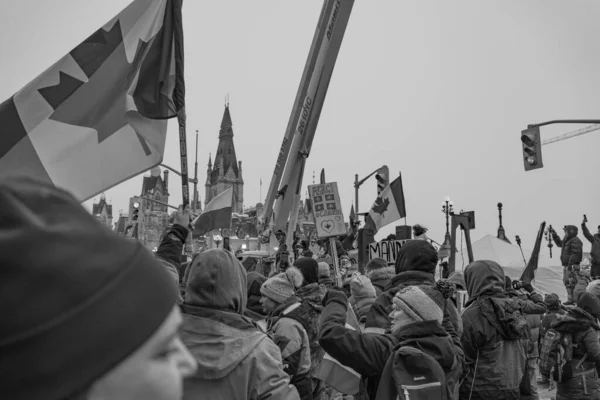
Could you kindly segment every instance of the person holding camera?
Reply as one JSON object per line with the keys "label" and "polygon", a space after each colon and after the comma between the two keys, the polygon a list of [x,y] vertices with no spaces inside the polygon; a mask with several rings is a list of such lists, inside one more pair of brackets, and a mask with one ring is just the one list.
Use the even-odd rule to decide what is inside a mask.
{"label": "person holding camera", "polygon": [[527,361],[524,374],[520,386],[520,399],[534,400],[538,399],[537,381],[536,370],[537,360],[539,356],[539,340],[543,314],[547,313],[547,307],[541,294],[537,293],[530,283],[517,280],[510,282],[510,278],[506,276],[507,280],[507,287],[510,283],[512,290],[507,288],[507,292],[509,296],[515,299],[519,305],[530,329],[530,343],[527,354]]}
{"label": "person holding camera", "polygon": [[578,228],[573,225],[564,226],[565,236],[561,239],[556,232],[550,225],[549,229],[556,245],[561,248],[561,261],[563,268],[563,282],[567,292],[568,300],[564,305],[570,305],[575,304],[575,300],[573,296],[573,290],[577,281],[577,272],[579,272],[581,260],[582,262],[583,245],[582,241],[577,236],[578,232]]}
{"label": "person holding camera", "polygon": [[590,274],[593,280],[600,279],[600,225],[598,226],[598,230],[596,234],[592,235],[586,225],[587,221],[587,218],[584,214],[584,218],[581,227],[582,227],[582,231],[585,237],[591,244],[591,267]]}

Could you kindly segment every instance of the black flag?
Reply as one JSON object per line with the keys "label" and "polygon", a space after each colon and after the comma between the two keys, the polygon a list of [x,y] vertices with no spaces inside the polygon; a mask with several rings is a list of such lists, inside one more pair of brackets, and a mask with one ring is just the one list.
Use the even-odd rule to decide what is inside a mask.
{"label": "black flag", "polygon": [[541,225],[537,235],[535,245],[528,263],[520,279],[522,282],[529,283],[534,279],[535,275],[535,271],[538,267],[539,256],[541,248],[545,226],[547,226],[545,220]]}

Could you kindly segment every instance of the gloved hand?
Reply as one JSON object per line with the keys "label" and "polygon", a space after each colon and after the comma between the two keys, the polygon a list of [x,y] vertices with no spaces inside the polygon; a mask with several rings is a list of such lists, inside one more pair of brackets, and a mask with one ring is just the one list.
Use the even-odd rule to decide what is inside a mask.
{"label": "gloved hand", "polygon": [[531,283],[522,283],[522,286],[527,292],[532,293],[534,290],[533,285],[532,287]]}
{"label": "gloved hand", "polygon": [[173,223],[181,226],[185,228],[189,231],[193,230],[192,222],[192,218],[190,212],[191,210],[189,204],[184,208],[180,205],[177,211],[173,215]]}
{"label": "gloved hand", "polygon": [[512,283],[512,286],[514,290],[520,290],[522,287],[522,283],[520,281],[516,280],[515,279]]}
{"label": "gloved hand", "polygon": [[328,304],[332,302],[336,302],[341,305],[345,307],[349,306],[348,305],[348,299],[346,295],[343,291],[335,289],[334,290],[333,288],[328,290],[322,302],[323,306],[327,306]]}

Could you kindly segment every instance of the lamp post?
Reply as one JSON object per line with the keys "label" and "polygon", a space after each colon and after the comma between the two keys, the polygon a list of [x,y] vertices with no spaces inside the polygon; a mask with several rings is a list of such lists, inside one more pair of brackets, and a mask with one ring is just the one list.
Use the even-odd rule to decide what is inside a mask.
{"label": "lamp post", "polygon": [[438,257],[442,259],[450,256],[451,248],[451,239],[449,229],[449,219],[451,214],[453,214],[454,210],[453,208],[454,204],[447,195],[442,204],[442,211],[445,215],[446,226],[446,230],[444,242],[440,248],[438,252]]}

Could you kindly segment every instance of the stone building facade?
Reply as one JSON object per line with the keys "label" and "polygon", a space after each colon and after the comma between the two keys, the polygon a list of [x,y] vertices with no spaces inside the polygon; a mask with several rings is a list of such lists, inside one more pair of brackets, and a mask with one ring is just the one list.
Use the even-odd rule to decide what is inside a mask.
{"label": "stone building facade", "polygon": [[[131,236],[141,242],[144,246],[150,250],[156,250],[161,242],[164,233],[169,223],[168,221],[169,217],[167,206],[147,199],[153,199],[168,204],[169,194],[168,186],[169,180],[169,171],[165,170],[162,177],[160,168],[156,167],[152,171],[150,176],[145,176],[143,179],[141,195],[132,197],[130,199],[128,219],[129,225],[133,224],[133,230]],[[133,218],[137,211],[138,217],[136,225]]]}

